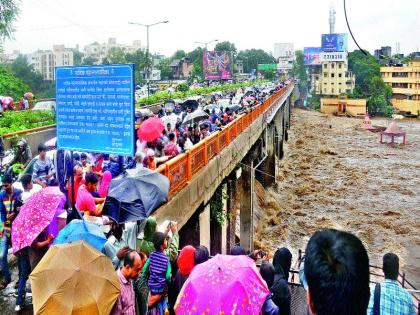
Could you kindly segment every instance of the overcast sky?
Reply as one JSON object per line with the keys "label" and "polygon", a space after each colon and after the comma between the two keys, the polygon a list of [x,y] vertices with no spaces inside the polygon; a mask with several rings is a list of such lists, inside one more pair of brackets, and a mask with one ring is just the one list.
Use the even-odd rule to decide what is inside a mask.
{"label": "overcast sky", "polygon": [[[19,20],[15,24],[16,28],[15,39],[7,41],[5,45],[6,52],[17,49],[25,53],[33,52],[38,49],[51,49],[53,44],[64,44],[69,47],[74,47],[79,43],[81,51],[85,45],[95,41],[104,42],[110,37],[115,37],[119,43],[128,44],[137,39],[146,44],[146,28],[127,24],[130,20],[142,23],[151,23],[169,19],[168,23],[150,28],[150,50],[168,55],[179,49],[190,51],[196,47],[195,41],[208,41],[214,39],[234,41],[238,49],[259,48],[272,52],[275,42],[293,42],[298,49],[308,46],[320,46],[321,34],[329,32],[328,16],[330,5],[334,4],[336,11],[336,32],[348,32],[345,22],[342,0],[194,0],[70,0],[22,0]],[[351,28],[360,45],[371,52],[378,47],[388,45],[395,51],[396,42],[400,43],[401,54],[420,50],[420,0],[347,0],[347,12]],[[356,46],[349,35],[349,51],[355,50]]]}

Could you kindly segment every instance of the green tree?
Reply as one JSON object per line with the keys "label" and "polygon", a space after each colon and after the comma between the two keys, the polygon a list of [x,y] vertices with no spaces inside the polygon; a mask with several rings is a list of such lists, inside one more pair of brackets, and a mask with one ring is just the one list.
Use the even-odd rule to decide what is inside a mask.
{"label": "green tree", "polygon": [[276,79],[276,75],[275,71],[271,70],[267,71],[265,71],[264,74],[264,78],[268,80],[273,81]]}
{"label": "green tree", "polygon": [[392,98],[392,89],[387,85],[384,82],[380,77],[375,76],[370,79],[369,86],[369,91],[370,95],[367,102],[368,106],[368,110],[370,113],[375,115],[380,113],[388,116],[392,113],[391,96]]}
{"label": "green tree", "polygon": [[26,84],[30,87],[30,91],[32,91],[38,99],[43,98],[51,98],[55,96],[55,84],[52,82],[44,81],[42,75],[34,69],[33,65],[29,64],[26,57],[22,55],[20,55],[7,67],[10,72],[16,77],[22,80]]}
{"label": "green tree", "polygon": [[1,0],[0,3],[0,48],[2,48],[2,44],[5,39],[9,39],[12,37],[14,30],[13,23],[18,16],[19,12],[19,6],[18,8],[19,0]]}
{"label": "green tree", "polygon": [[237,53],[237,50],[235,44],[228,41],[224,41],[222,42],[218,42],[215,46],[215,51],[230,51],[232,52],[234,57],[236,57]]}
{"label": "green tree", "polygon": [[380,65],[372,55],[368,54],[367,56],[359,50],[354,51],[349,53],[348,56],[349,70],[353,72],[356,77],[356,85],[365,96],[370,94],[369,90],[369,86],[371,78],[380,76]]}
{"label": "green tree", "polygon": [[72,49],[73,53],[73,64],[76,66],[82,65],[83,53],[81,52],[77,49]]}
{"label": "green tree", "polygon": [[298,79],[299,81],[299,87],[302,91],[303,90],[307,89],[307,84],[308,78],[307,74],[306,67],[304,64],[304,55],[302,51],[301,50],[297,50],[295,54],[296,58],[296,59],[293,65],[293,70],[292,70],[294,77]]}
{"label": "green tree", "polygon": [[161,72],[161,76],[162,80],[171,80],[173,79],[173,75],[172,70],[170,66],[170,60],[167,58],[165,58],[160,61],[157,67]]}
{"label": "green tree", "polygon": [[197,47],[197,48],[187,54],[186,56],[193,64],[192,77],[195,78],[203,78],[203,50],[201,47]]}
{"label": "green tree", "polygon": [[22,97],[24,93],[30,90],[29,86],[20,79],[14,76],[11,72],[7,71],[4,67],[0,67],[0,95],[7,96],[11,96],[16,102]]}
{"label": "green tree", "polygon": [[379,114],[388,115],[392,113],[392,106],[390,101],[392,96],[392,89],[386,84],[384,82],[380,76],[380,65],[373,56],[369,54],[366,56],[359,50],[349,53],[349,70],[353,72],[356,77],[356,87],[351,97],[362,97],[367,99],[368,110],[371,114],[375,115]]}
{"label": "green tree", "polygon": [[97,59],[91,56],[89,56],[84,58],[83,57],[82,64],[83,65],[93,65],[97,63],[98,61]]}
{"label": "green tree", "polygon": [[117,47],[112,47],[108,52],[107,57],[106,57],[109,61],[110,64],[121,64],[126,63],[126,55],[125,51],[121,48]]}
{"label": "green tree", "polygon": [[250,50],[239,51],[239,52],[236,59],[242,60],[244,65],[244,72],[247,73],[251,72],[252,69],[257,69],[258,64],[275,63],[276,63],[276,61],[274,57],[263,50],[261,49],[248,49]]}
{"label": "green tree", "polygon": [[185,57],[186,57],[186,52],[183,50],[177,50],[173,55],[171,58],[172,61],[177,59],[181,59]]}

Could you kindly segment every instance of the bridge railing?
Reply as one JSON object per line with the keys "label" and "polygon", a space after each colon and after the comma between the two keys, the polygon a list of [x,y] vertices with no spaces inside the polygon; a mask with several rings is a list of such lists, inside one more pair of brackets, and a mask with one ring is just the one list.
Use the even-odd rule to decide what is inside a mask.
{"label": "bridge railing", "polygon": [[256,106],[249,112],[238,117],[221,130],[214,133],[210,136],[202,140],[184,153],[179,155],[157,168],[158,172],[168,177],[170,184],[170,189],[169,196],[170,198],[179,191],[186,186],[193,177],[197,173],[207,165],[209,161],[222,151],[226,147],[240,134],[247,128],[262,114],[272,105],[277,102],[280,98],[288,89],[293,87],[293,83],[290,84],[269,97],[263,103]]}

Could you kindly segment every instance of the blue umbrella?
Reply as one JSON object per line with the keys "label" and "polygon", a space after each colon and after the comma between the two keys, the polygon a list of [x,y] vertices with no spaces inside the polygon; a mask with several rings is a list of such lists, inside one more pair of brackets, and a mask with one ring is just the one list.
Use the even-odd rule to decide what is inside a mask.
{"label": "blue umbrella", "polygon": [[64,228],[60,231],[57,237],[54,242],[54,244],[62,244],[75,242],[81,240],[85,241],[95,248],[101,252],[107,240],[99,225],[83,220],[78,219],[74,219]]}

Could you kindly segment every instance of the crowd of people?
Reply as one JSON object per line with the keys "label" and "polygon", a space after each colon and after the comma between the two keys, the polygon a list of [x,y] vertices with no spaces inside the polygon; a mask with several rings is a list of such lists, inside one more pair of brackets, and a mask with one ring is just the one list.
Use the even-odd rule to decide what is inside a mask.
{"label": "crowd of people", "polygon": [[[170,159],[188,150],[193,146],[209,136],[213,133],[221,130],[241,114],[252,111],[254,107],[260,104],[269,96],[288,84],[290,82],[283,82],[271,87],[269,90],[262,90],[257,87],[248,91],[245,97],[245,89],[240,89],[235,92],[228,92],[213,97],[211,101],[203,99],[199,101],[195,101],[198,109],[194,107],[194,101],[190,102],[185,105],[177,104],[168,108],[163,108],[155,115],[144,116],[141,121],[142,123],[153,117],[160,117],[164,122],[166,117],[173,117],[176,122],[174,125],[168,122],[158,137],[152,141],[141,140],[141,136],[137,141],[137,147],[136,160],[143,161],[143,166],[152,169],[156,169],[159,165],[164,163]],[[194,113],[195,110],[204,114],[196,119],[190,120],[185,118]],[[220,98],[229,102],[224,105],[217,105]]]}
{"label": "crowd of people", "polygon": [[[207,119],[188,125],[183,124],[181,116],[174,127],[168,123],[159,137],[152,141],[137,141],[137,151],[134,158],[123,159],[117,156],[97,153],[74,154],[72,164],[73,180],[60,183],[57,176],[58,170],[47,154],[48,148],[42,144],[38,147],[39,157],[34,164],[32,174],[26,174],[20,178],[22,189],[15,187],[13,178],[8,173],[3,179],[3,189],[0,193],[0,207],[2,226],[0,233],[0,267],[3,280],[0,284],[0,291],[11,285],[13,279],[9,268],[8,249],[13,245],[12,228],[20,208],[30,201],[32,196],[42,188],[58,185],[67,197],[67,208],[74,206],[86,218],[90,216],[101,217],[111,181],[125,170],[142,168],[155,169],[161,164],[187,150],[213,132],[222,128],[242,112],[250,110],[267,96],[255,93],[253,102],[243,104],[233,112],[227,109],[209,111]],[[154,216],[150,216],[144,221],[119,223],[109,217],[105,217],[103,223],[109,226],[102,252],[108,258],[114,269],[119,282],[119,295],[110,314],[117,315],[144,315],[185,314],[177,312],[177,306],[186,284],[198,266],[210,263],[213,258],[205,246],[194,247],[189,245],[179,248],[180,241],[177,222],[169,222],[161,231]],[[310,239],[300,266],[300,282],[307,292],[307,313],[312,314],[416,314],[411,295],[398,284],[399,260],[395,254],[387,253],[383,258],[384,282],[370,288],[369,259],[365,247],[357,237],[347,232],[328,229],[316,232]],[[259,310],[262,315],[293,314],[292,299],[289,283],[293,254],[285,247],[279,248],[271,255],[259,250],[249,252],[240,245],[230,247],[229,255],[242,257],[251,261],[267,292]],[[15,282],[16,296],[16,311],[20,311],[25,301],[26,286],[29,275],[39,263],[56,238],[45,229],[30,245],[16,252],[19,274]],[[20,142],[16,161],[26,166],[33,156],[26,142]],[[237,306],[230,310],[232,314],[247,314]],[[208,295],[198,297],[206,301],[214,292],[209,291]],[[192,307],[187,314],[201,314]],[[184,108],[176,107],[177,113],[182,116]],[[281,83],[273,91],[282,87]],[[185,108],[187,114],[192,110]]]}

